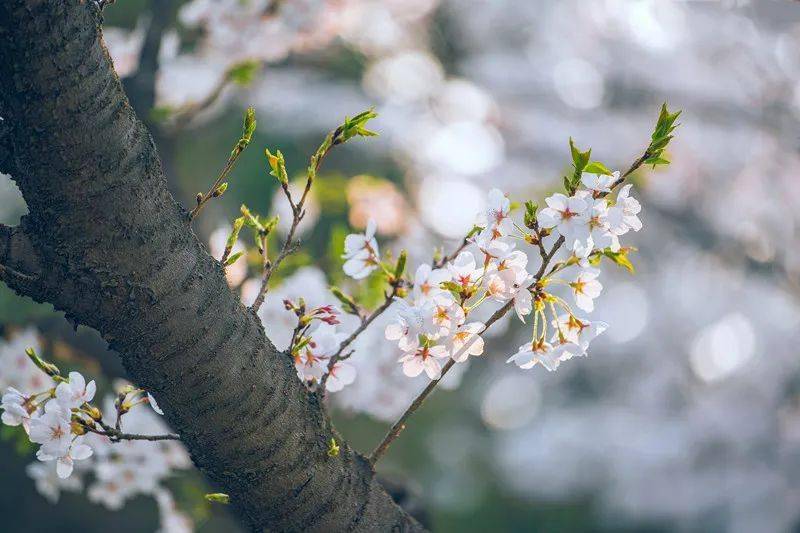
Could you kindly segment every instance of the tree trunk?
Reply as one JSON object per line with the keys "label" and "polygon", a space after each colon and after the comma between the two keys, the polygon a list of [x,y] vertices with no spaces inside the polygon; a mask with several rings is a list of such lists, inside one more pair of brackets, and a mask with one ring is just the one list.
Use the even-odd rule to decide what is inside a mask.
{"label": "tree trunk", "polygon": [[154,394],[200,470],[231,497],[231,503],[253,529],[339,531],[421,530],[421,526],[394,503],[376,480],[372,467],[343,442],[338,457],[327,456],[328,442],[333,435],[316,395],[309,394],[297,379],[290,357],[274,348],[256,317],[227,286],[220,263],[209,255],[190,229],[187,213],[170,195],[152,138],[131,109],[102,41],[99,10],[91,0],[3,0],[0,4],[0,170],[12,174],[31,210],[17,228],[0,227],[0,276],[12,289],[64,311],[70,320],[97,329],[120,355],[131,378]]}

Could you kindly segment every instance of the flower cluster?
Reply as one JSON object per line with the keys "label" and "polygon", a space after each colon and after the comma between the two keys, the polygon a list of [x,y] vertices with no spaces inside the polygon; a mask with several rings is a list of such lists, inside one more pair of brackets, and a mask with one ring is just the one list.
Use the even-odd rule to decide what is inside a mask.
{"label": "flower cluster", "polygon": [[[415,377],[424,372],[432,380],[440,379],[444,362],[449,359],[458,364],[483,353],[485,323],[469,318],[483,304],[513,307],[520,320],[534,313],[532,339],[507,361],[527,369],[539,364],[554,371],[563,360],[586,354],[590,341],[606,329],[608,325],[577,316],[564,299],[547,289],[559,281],[571,290],[576,307],[587,313],[594,309],[594,300],[602,291],[597,265],[604,255],[622,263],[628,250],[620,247],[619,237],[631,230],[637,231],[641,228],[639,203],[630,196],[630,184],[623,187],[612,204],[607,197],[621,181],[618,172],[579,173],[579,184],[566,195],[559,192],[546,199],[547,206],[537,213],[536,205],[527,205],[524,226],[514,220],[511,200],[498,189],[489,191],[483,223],[475,229],[455,256],[418,266],[413,279],[403,282],[410,289],[394,296],[394,320],[385,327],[385,338],[396,343],[402,354],[399,359],[405,376]],[[350,234],[345,241],[344,273],[360,281],[379,267],[391,278],[391,266],[381,263],[375,238],[375,225],[371,220],[364,234]],[[549,272],[530,273],[528,253],[516,247],[519,241],[538,247],[545,267],[552,257],[547,257],[543,242],[558,234],[557,248],[565,243],[568,256],[554,265]],[[553,275],[572,267],[578,270],[570,280],[557,279]],[[548,335],[548,321],[552,327],[552,334]]]}
{"label": "flower cluster", "polygon": [[[175,440],[145,440],[168,433],[168,429],[159,416],[161,412],[151,395],[126,383],[119,384],[117,395],[104,397],[102,410],[93,404],[97,389],[95,381],[88,381],[80,372],[70,372],[65,379],[56,366],[41,359],[32,346],[22,351],[22,343],[36,344],[35,333],[29,331],[0,346],[0,383],[6,387],[2,398],[2,423],[8,426],[22,426],[31,443],[39,445],[36,455],[39,462],[28,465],[27,473],[35,482],[37,490],[52,503],[57,502],[62,490],[77,491],[84,487],[84,479],[91,473],[92,481],[86,490],[89,499],[110,509],[120,509],[126,501],[140,495],[150,495],[158,500],[162,523],[185,524],[184,531],[191,530],[189,519],[173,506],[165,505],[172,497],[161,484],[176,470],[189,468],[192,464],[183,446]],[[144,404],[150,405],[151,409],[133,409]]]}
{"label": "flower cluster", "polygon": [[73,428],[73,412],[77,416],[90,415],[89,411],[80,410],[94,398],[96,386],[94,381],[86,382],[84,377],[78,372],[70,372],[68,380],[64,380],[55,387],[38,393],[26,394],[12,387],[8,388],[2,397],[2,422],[9,426],[23,426],[31,441],[40,445],[36,458],[42,461],[56,461],[58,477],[66,478],[71,475],[75,461],[88,459],[92,454],[92,449],[83,442],[84,432],[78,422]]}
{"label": "flower cluster", "polygon": [[341,344],[348,335],[338,327],[341,323],[339,319],[340,311],[332,305],[324,305],[308,310],[302,297],[297,304],[285,299],[284,305],[286,309],[294,312],[298,318],[290,348],[299,379],[310,386],[321,383],[324,375],[328,374],[325,381],[326,391],[336,392],[355,381],[356,371],[354,366],[344,361],[337,361],[329,367],[330,359],[341,352]]}

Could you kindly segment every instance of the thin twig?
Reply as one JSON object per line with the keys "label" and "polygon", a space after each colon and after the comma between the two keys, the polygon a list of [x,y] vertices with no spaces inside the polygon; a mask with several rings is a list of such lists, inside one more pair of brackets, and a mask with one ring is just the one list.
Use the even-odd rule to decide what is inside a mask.
{"label": "thin twig", "polygon": [[471,242],[469,238],[465,237],[460,244],[451,254],[444,256],[438,260],[434,260],[432,264],[433,268],[441,268],[445,266],[448,262],[455,260],[459,253],[465,249]]}
{"label": "thin twig", "polygon": [[384,302],[366,317],[362,317],[361,324],[346,339],[342,341],[336,353],[333,354],[329,360],[327,367],[327,372],[323,376],[320,383],[320,389],[324,396],[326,383],[329,376],[336,363],[344,359],[349,358],[352,352],[345,357],[343,353],[371,323],[391,306],[398,291],[400,285],[399,280],[392,284],[392,291],[385,293]]}
{"label": "thin twig", "polygon": [[[455,364],[455,358],[469,348],[473,342],[491,326],[506,314],[513,307],[513,298],[495,312],[486,322],[480,332],[474,335],[461,349],[458,353],[445,364],[439,378],[431,381],[415,399],[390,429],[381,442],[374,450],[368,459],[373,466],[386,452],[392,443],[405,428],[406,421],[414,412],[420,408],[426,399],[448,372]],[[542,255],[542,261],[541,265],[528,289],[532,289],[542,278],[549,264],[557,252],[565,242],[565,238],[561,236],[554,243],[551,249]],[[612,189],[623,183],[625,179],[638,169],[649,157],[647,150],[640,158],[636,160],[626,172],[612,185]],[[540,252],[544,249],[542,245]]]}
{"label": "thin twig", "polygon": [[168,440],[180,440],[179,435],[175,434],[149,435],[133,434],[125,433],[121,431],[114,430],[110,431],[94,429],[90,431],[99,435],[105,436],[116,442],[123,440],[163,441]]}
{"label": "thin twig", "polygon": [[188,126],[194,118],[198,116],[201,112],[211,107],[220,97],[223,93],[226,87],[233,81],[231,77],[231,69],[228,69],[214,87],[210,93],[198,102],[191,102],[177,109],[172,116],[169,127],[174,133],[182,130]]}
{"label": "thin twig", "polygon": [[118,442],[122,440],[138,440],[153,441],[176,440],[181,440],[178,434],[147,435],[126,433],[120,429],[113,427],[100,420],[94,420],[100,425],[102,429],[98,429],[92,425],[81,419],[77,421],[88,431],[103,436],[107,437],[114,442]]}
{"label": "thin twig", "polygon": [[234,167],[241,154],[243,153],[243,150],[235,150],[228,159],[225,165],[210,189],[204,194],[198,198],[197,204],[194,209],[190,212],[189,216],[190,220],[194,219],[199,213],[210,199],[214,197],[214,194],[227,177]]}
{"label": "thin twig", "polygon": [[292,209],[293,220],[281,249],[274,262],[265,264],[261,287],[255,300],[251,307],[253,311],[257,312],[263,303],[268,291],[270,278],[286,257],[292,254],[300,244],[294,241],[294,236],[299,225],[305,215],[304,206],[313,183],[315,175],[319,170],[324,159],[334,145],[340,130],[336,129],[331,135],[331,139],[327,148],[315,162],[314,168],[309,170],[303,192],[299,201],[295,204],[287,183],[282,183],[282,189]]}

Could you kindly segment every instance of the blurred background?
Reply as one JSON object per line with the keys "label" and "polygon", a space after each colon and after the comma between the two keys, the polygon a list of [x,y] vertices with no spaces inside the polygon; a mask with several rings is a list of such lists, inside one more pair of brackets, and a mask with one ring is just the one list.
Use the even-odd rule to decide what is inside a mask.
{"label": "blurred background", "polygon": [[[383,250],[408,249],[415,262],[428,261],[436,245],[450,251],[472,225],[490,187],[500,187],[516,200],[539,199],[556,189],[569,162],[568,137],[613,169],[625,169],[646,146],[662,101],[684,112],[667,168],[634,176],[645,228],[625,242],[638,247],[635,276],[620,269],[605,268],[595,317],[612,325],[587,358],[562,365],[558,372],[522,371],[504,361],[523,342],[528,330],[508,321],[495,330],[484,355],[432,397],[387,455],[380,471],[410,489],[412,504],[426,509],[428,524],[436,531],[698,531],[771,532],[800,531],[800,240],[800,3],[768,0],[121,0],[105,10],[105,41],[134,106],[153,131],[174,196],[187,207],[212,183],[239,134],[243,108],[254,105],[258,119],[257,135],[233,172],[227,194],[211,203],[193,227],[218,257],[241,203],[260,213],[289,213],[268,172],[262,148],[282,149],[291,174],[300,175],[322,137],[345,117],[375,105],[379,138],[347,144],[327,158],[302,229],[304,250],[287,261],[261,314],[277,346],[287,346],[279,327],[290,320],[280,300],[303,295],[310,303],[330,301],[327,285],[344,284],[340,255],[343,236],[375,217]],[[16,427],[0,431],[0,513],[3,531],[232,531],[238,527],[222,507],[205,503],[203,477],[181,462],[153,488],[141,487],[114,506],[90,475],[68,487],[26,465],[36,461]],[[95,332],[70,326],[61,313],[0,288],[0,386],[28,379],[12,363],[30,343],[65,367],[80,368],[108,392],[125,371]],[[368,452],[427,379],[403,377],[378,322],[358,343],[356,383],[332,397],[339,429],[357,449]],[[251,254],[229,271],[230,283],[250,302],[258,283],[258,257]],[[27,209],[11,179],[0,175],[0,222],[15,224]],[[366,303],[379,299],[379,279],[357,293]]]}

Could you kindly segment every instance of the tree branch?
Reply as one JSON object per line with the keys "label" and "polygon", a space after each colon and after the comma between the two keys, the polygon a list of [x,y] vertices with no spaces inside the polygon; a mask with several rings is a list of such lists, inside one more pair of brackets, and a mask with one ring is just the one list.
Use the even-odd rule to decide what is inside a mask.
{"label": "tree branch", "polygon": [[6,0],[0,4],[0,104],[12,129],[11,146],[19,172],[15,177],[31,211],[13,234],[10,267],[38,277],[34,283],[9,282],[13,289],[63,310],[73,321],[97,329],[119,355],[132,380],[156,394],[170,424],[180,435],[198,468],[231,497],[231,506],[255,530],[366,531],[386,530],[415,531],[423,528],[395,504],[379,484],[369,463],[340,440],[340,454],[330,457],[326,450],[333,433],[326,426],[317,395],[308,395],[288,359],[280,354],[266,337],[257,316],[244,307],[225,282],[223,270],[186,225],[187,214],[170,195],[152,138],[129,105],[100,38],[100,12],[94,3],[77,0]]}
{"label": "tree branch", "polygon": [[[502,317],[513,307],[513,298],[495,312],[485,323],[483,329],[467,343],[443,367],[439,378],[431,381],[413,401],[391,428],[369,457],[370,463],[374,465],[386,452],[391,445],[404,429],[406,422],[411,415],[419,409],[430,394],[451,368],[455,365],[457,356],[465,352],[477,338]],[[555,255],[565,242],[564,236],[560,236],[553,244],[550,250],[546,252],[540,236],[538,246],[542,260],[540,267],[528,288],[533,288],[545,275],[546,270]],[[612,190],[623,183],[629,176],[639,169],[650,156],[649,150],[645,150],[643,154],[610,186]],[[601,194],[604,198],[607,194]]]}

